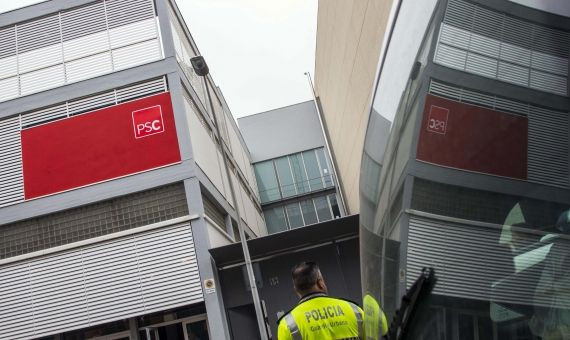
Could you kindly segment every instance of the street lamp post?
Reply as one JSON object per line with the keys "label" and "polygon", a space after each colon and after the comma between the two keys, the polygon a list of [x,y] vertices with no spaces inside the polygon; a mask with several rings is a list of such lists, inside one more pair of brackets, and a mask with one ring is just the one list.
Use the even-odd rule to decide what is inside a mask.
{"label": "street lamp post", "polygon": [[[227,177],[230,184],[230,190],[235,209],[237,220],[239,233],[247,272],[257,319],[261,340],[268,340],[265,321],[260,299],[256,284],[254,273],[246,237],[237,201],[233,182],[232,182],[226,153],[222,144],[222,156]],[[216,126],[216,130],[221,140],[221,135],[217,116],[215,112],[207,80],[206,78],[209,73],[209,69],[203,57],[202,56],[192,57],[191,61],[192,66],[197,75],[204,78],[208,100]]]}

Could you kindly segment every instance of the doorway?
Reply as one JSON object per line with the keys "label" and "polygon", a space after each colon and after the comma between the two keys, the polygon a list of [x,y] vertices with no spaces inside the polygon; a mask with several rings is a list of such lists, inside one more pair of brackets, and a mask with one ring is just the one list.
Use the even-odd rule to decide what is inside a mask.
{"label": "doorway", "polygon": [[202,315],[189,318],[171,321],[153,325],[139,329],[139,335],[141,340],[178,340],[182,339],[187,340],[210,340],[206,317],[205,315]]}

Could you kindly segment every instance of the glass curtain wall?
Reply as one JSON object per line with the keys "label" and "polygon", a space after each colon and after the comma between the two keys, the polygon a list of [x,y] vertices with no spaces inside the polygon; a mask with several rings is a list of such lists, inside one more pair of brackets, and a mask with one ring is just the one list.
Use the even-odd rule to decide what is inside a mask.
{"label": "glass curtain wall", "polygon": [[308,193],[333,187],[333,180],[329,165],[323,148],[319,148],[289,155],[278,158],[257,163],[254,166],[257,181],[259,186],[261,203],[267,203]]}
{"label": "glass curtain wall", "polygon": [[341,217],[340,210],[337,203],[336,194],[328,194],[330,195],[316,197],[291,203],[281,206],[268,208],[264,209],[264,214],[269,235],[270,234],[296,228]]}

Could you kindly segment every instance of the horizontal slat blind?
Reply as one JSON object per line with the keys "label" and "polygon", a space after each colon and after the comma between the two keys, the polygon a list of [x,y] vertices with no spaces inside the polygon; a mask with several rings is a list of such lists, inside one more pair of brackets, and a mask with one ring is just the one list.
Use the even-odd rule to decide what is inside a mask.
{"label": "horizontal slat blind", "polygon": [[570,32],[550,28],[516,18],[461,0],[450,0],[441,27],[439,39],[434,59],[435,63],[493,79],[560,95],[567,96],[568,66],[570,50]]}
{"label": "horizontal slat blind", "polygon": [[0,327],[0,339],[27,339],[77,329],[203,301],[203,297],[190,225],[186,223],[145,232],[111,240],[97,244],[0,267]]}
{"label": "horizontal slat blind", "polygon": [[0,29],[0,102],[53,88],[161,59],[162,51],[153,0],[99,0],[80,7],[70,9],[9,27]]}
{"label": "horizontal slat blind", "polygon": [[570,187],[570,113],[539,107],[525,103],[478,92],[431,80],[429,93],[457,101],[501,111],[527,116],[528,120],[528,170],[527,177],[529,182],[565,187]]}
{"label": "horizontal slat blind", "polygon": [[0,207],[12,204],[20,201],[24,199],[23,186],[22,159],[20,143],[20,120],[19,116],[0,121]]}
{"label": "horizontal slat blind", "polygon": [[[548,273],[548,264],[562,264],[570,248],[570,241],[559,239],[538,248],[547,256],[540,256],[529,252],[514,257],[508,245],[499,243],[501,236],[501,229],[456,223],[425,218],[411,217],[409,228],[407,274],[407,287],[411,286],[423,267],[435,267],[438,279],[433,293],[449,296],[496,302],[552,307],[552,294],[539,294],[548,291],[548,285],[554,284],[554,278],[540,282]],[[565,309],[570,308],[570,301],[562,299],[557,301],[559,308]],[[518,250],[529,244],[523,244],[524,237],[517,241],[513,238],[514,245]],[[538,241],[539,235],[528,235]]]}

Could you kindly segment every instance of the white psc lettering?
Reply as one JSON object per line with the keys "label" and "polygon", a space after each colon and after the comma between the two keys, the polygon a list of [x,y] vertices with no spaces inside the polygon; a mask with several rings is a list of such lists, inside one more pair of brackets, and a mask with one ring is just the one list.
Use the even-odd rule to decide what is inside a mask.
{"label": "white psc lettering", "polygon": [[137,124],[136,129],[137,127],[137,133],[139,134],[144,133],[148,133],[162,130],[161,120],[152,120],[154,121]]}
{"label": "white psc lettering", "polygon": [[430,119],[429,120],[428,127],[433,130],[440,131],[445,131],[445,128],[446,122],[441,120],[437,120],[432,118]]}

